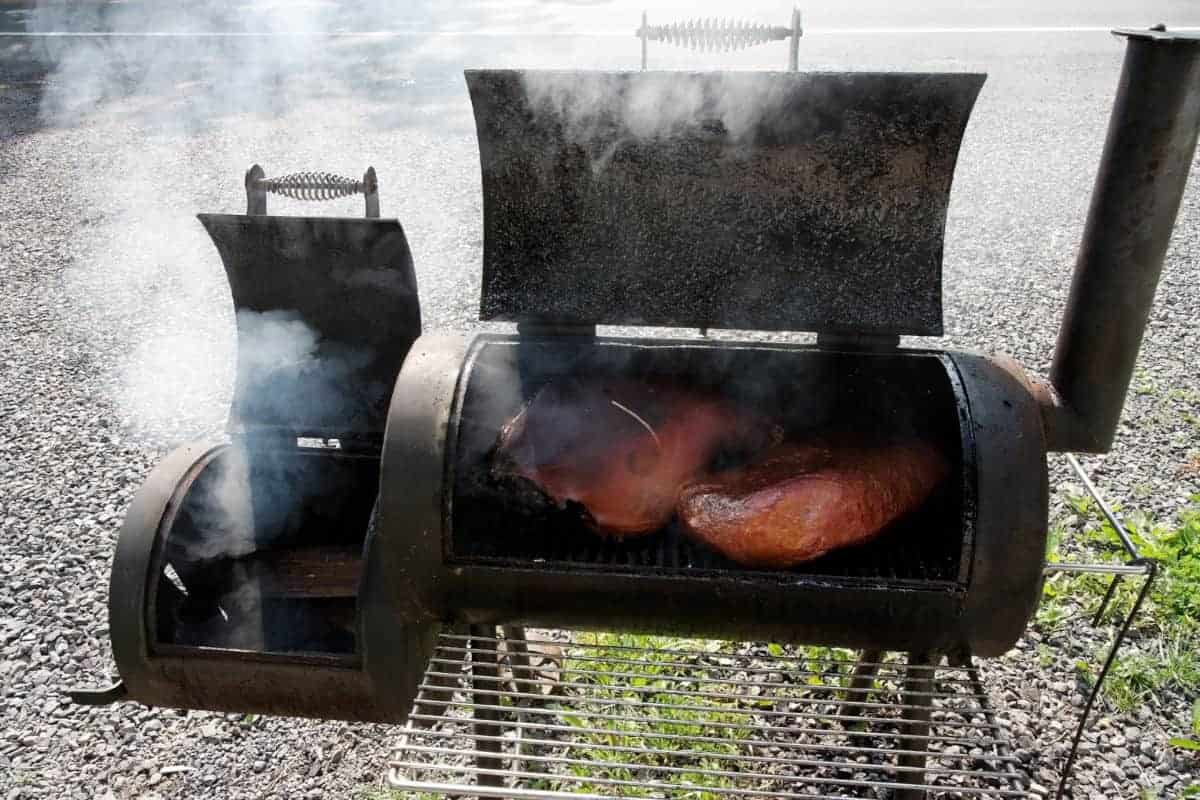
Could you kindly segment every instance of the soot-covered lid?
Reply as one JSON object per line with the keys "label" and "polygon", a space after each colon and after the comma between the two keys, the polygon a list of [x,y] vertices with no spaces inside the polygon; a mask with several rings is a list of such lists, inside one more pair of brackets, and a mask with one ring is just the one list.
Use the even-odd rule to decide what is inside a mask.
{"label": "soot-covered lid", "polygon": [[936,335],[942,333],[941,270],[946,210],[961,137],[984,77],[978,74],[581,72],[488,70],[466,72],[479,138],[484,202],[484,251],[481,318],[495,320]]}
{"label": "soot-covered lid", "polygon": [[238,348],[236,385],[229,428],[244,433],[278,431],[287,435],[376,440],[383,435],[391,390],[404,358],[422,328],[416,282],[408,242],[398,220],[199,214],[224,263],[237,315]]}

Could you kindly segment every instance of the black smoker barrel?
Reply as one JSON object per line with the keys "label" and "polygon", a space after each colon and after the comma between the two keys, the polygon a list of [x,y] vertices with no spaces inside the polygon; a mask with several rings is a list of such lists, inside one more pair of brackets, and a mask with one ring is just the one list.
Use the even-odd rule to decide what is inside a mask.
{"label": "black smoker barrel", "polygon": [[[366,609],[384,624],[442,621],[597,628],[909,650],[1002,653],[1019,637],[1038,599],[1046,526],[1046,469],[1038,405],[1006,365],[968,354],[898,349],[899,334],[941,334],[941,268],[947,204],[960,140],[983,77],[974,74],[614,73],[471,71],[466,75],[476,113],[484,191],[484,274],[480,316],[519,322],[518,336],[423,337],[415,343],[396,383],[381,470],[380,526],[367,565],[393,577],[387,602]],[[771,418],[789,442],[834,432],[915,439],[937,448],[953,472],[928,502],[867,545],[840,550],[794,569],[747,569],[683,538],[673,522],[648,535],[616,544],[588,531],[573,508],[540,507],[527,488],[495,479],[497,433],[545,385],[574,380],[664,382],[713,395]],[[823,336],[818,347],[595,337],[594,324],[812,330]]]}
{"label": "black smoker barrel", "polygon": [[[931,351],[851,352],[796,346],[563,336],[487,336],[469,342],[458,336],[424,336],[416,342],[400,374],[392,407],[381,477],[380,528],[367,560],[386,596],[366,608],[368,631],[391,625],[438,621],[630,630],[645,633],[804,642],[887,649],[1003,653],[1020,636],[1038,600],[1045,543],[1048,494],[1038,406],[1019,381],[993,361],[968,354]],[[866,545],[844,549],[792,569],[755,569],[741,566],[681,537],[676,526],[625,541],[607,540],[587,528],[573,510],[529,504],[518,487],[494,477],[492,449],[499,429],[537,389],[557,379],[666,381],[709,392],[778,420],[789,438],[813,431],[914,437],[933,444],[953,466],[951,476],[919,511],[898,521]]]}

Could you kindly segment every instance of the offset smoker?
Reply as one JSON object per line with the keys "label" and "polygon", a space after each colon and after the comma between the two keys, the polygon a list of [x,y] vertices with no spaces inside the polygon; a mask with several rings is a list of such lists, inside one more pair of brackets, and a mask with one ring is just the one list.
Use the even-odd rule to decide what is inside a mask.
{"label": "offset smoker", "polygon": [[[955,159],[981,75],[468,73],[483,166],[485,247],[481,317],[518,323],[516,335],[422,336],[408,244],[397,221],[267,217],[263,191],[364,192],[375,215],[373,173],[359,183],[312,176],[271,183],[259,172],[248,175],[249,215],[202,217],[225,262],[238,314],[239,364],[229,443],[191,445],[168,457],[134,500],[117,548],[111,598],[113,645],[126,696],[149,704],[392,721],[406,719],[439,631],[448,625],[540,624],[759,638],[909,651],[919,666],[931,654],[1002,654],[1022,634],[1039,596],[1047,521],[1047,451],[1103,451],[1112,437],[1200,129],[1200,45],[1194,37],[1133,31],[1051,380],[1031,378],[1009,359],[898,346],[899,335],[940,335],[942,236]],[[927,501],[872,541],[787,570],[748,569],[683,538],[673,523],[642,539],[615,543],[585,529],[576,513],[523,503],[489,469],[497,432],[542,385],[561,376],[668,381],[710,391],[777,420],[788,437],[857,430],[883,439],[899,433],[933,445],[953,469]],[[598,324],[815,331],[816,345],[596,336]]]}

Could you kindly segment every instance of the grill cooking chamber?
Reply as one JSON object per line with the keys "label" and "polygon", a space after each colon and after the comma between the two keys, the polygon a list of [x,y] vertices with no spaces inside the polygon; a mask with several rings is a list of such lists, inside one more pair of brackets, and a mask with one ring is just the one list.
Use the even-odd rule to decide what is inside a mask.
{"label": "grill cooking chamber", "polygon": [[[1019,637],[1037,601],[1046,536],[1047,479],[1039,410],[1024,383],[1000,363],[969,354],[931,351],[843,352],[814,347],[558,337],[483,336],[469,343],[458,338],[424,337],[415,344],[398,378],[384,452],[379,533],[370,556],[394,576],[389,608],[380,615],[408,622],[519,623],[544,626],[607,627],[695,636],[738,637],[921,651],[965,650],[986,656],[1002,653]],[[607,540],[586,528],[578,509],[541,505],[491,470],[498,430],[548,381],[581,376],[597,381],[652,380],[718,393],[732,403],[778,421],[787,440],[851,431],[881,440],[908,438],[934,445],[953,469],[922,506],[864,545],[844,548],[789,570],[747,569],[681,536],[676,521],[645,537]]]}

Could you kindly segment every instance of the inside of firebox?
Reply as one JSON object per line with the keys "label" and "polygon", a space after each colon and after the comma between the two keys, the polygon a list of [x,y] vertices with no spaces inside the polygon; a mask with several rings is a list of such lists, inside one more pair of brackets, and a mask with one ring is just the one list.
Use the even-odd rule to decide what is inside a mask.
{"label": "inside of firebox", "polygon": [[152,613],[157,645],[213,648],[242,651],[351,657],[357,652],[356,607],[363,546],[378,483],[378,459],[316,448],[249,449],[235,445],[223,450],[200,474],[182,500],[173,525],[163,535]]}
{"label": "inside of firebox", "polygon": [[[673,343],[631,343],[627,340],[572,341],[568,338],[533,340],[497,337],[478,345],[463,395],[457,433],[448,560],[585,569],[679,573],[707,572],[804,575],[870,581],[965,582],[964,554],[970,545],[959,407],[946,364],[933,353],[844,353],[765,345],[715,346]],[[498,432],[545,386],[572,376],[586,376],[587,381],[651,381],[706,393],[773,420],[785,441],[796,442],[852,436],[856,441],[917,441],[935,446],[950,466],[949,474],[917,510],[894,521],[867,543],[838,549],[787,570],[749,569],[686,537],[676,517],[654,533],[630,538],[598,535],[576,504],[551,502],[531,483],[496,470]],[[718,470],[753,460],[757,453],[722,454],[709,468]]]}

